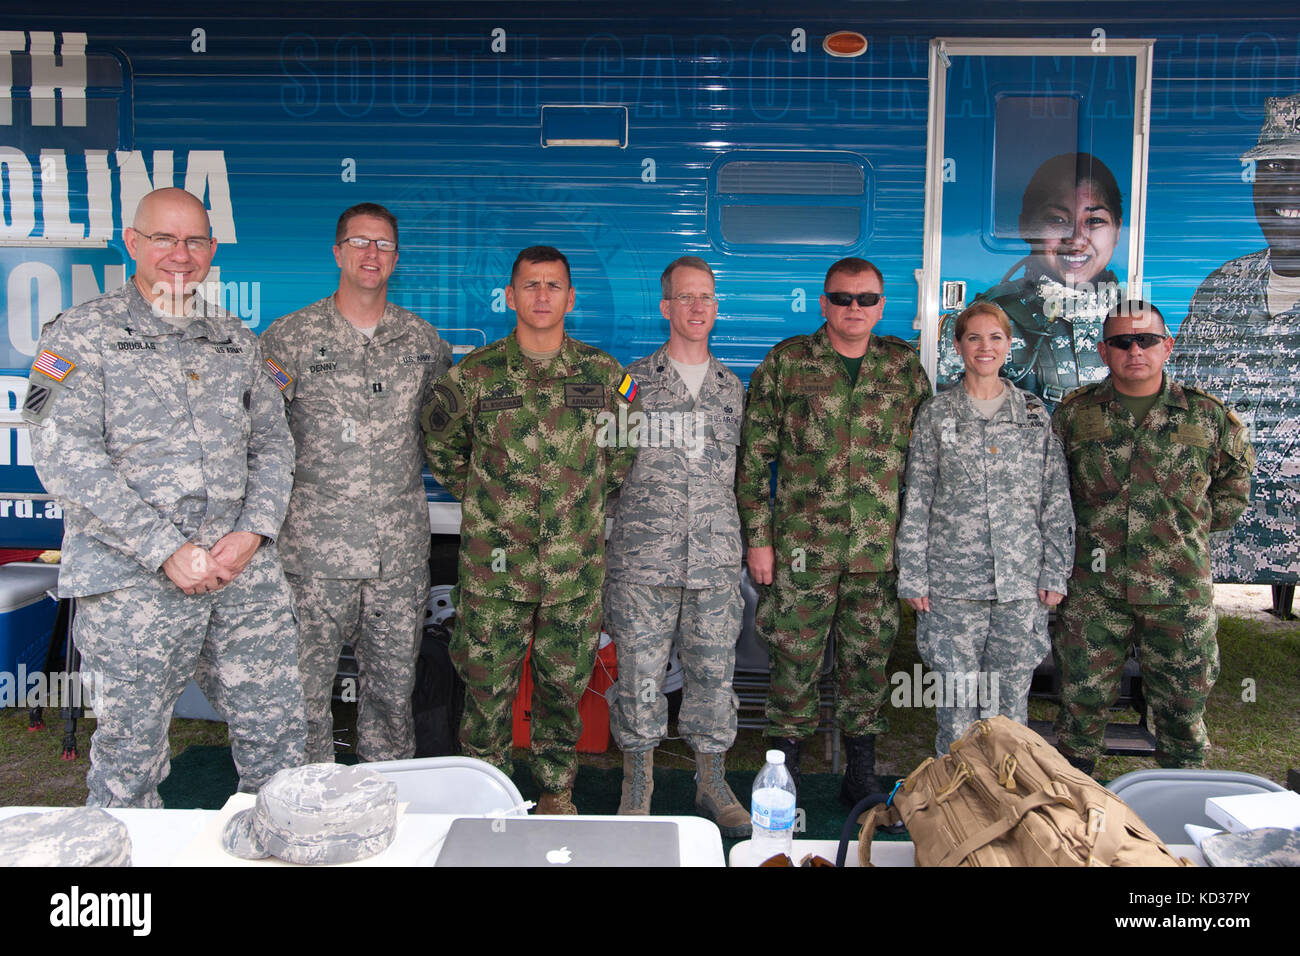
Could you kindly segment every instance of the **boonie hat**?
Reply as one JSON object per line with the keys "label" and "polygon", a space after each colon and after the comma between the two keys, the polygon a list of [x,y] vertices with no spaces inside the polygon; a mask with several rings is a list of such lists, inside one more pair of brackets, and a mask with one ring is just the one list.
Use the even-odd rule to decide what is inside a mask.
{"label": "boonie hat", "polygon": [[131,865],[131,842],[126,825],[102,809],[95,807],[78,807],[47,812],[25,813],[0,821],[0,866],[85,867],[125,867]]}
{"label": "boonie hat", "polygon": [[388,848],[395,834],[397,811],[396,784],[366,767],[318,763],[279,771],[259,790],[254,807],[235,814],[222,831],[223,850],[243,859],[261,859],[270,856],[298,864],[337,864],[368,858]]}
{"label": "boonie hat", "polygon": [[1272,159],[1279,158],[1300,159],[1300,93],[1285,98],[1267,98],[1266,103],[1266,117],[1256,145],[1241,156],[1242,160]]}

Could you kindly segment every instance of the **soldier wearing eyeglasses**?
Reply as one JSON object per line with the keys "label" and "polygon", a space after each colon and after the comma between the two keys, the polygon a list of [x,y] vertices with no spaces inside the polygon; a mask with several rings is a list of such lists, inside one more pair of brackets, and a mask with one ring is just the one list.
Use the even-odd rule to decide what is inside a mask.
{"label": "soldier wearing eyeglasses", "polygon": [[[746,560],[755,583],[770,586],[762,597],[755,624],[768,643],[771,669],[767,716],[773,746],[784,751],[797,785],[802,742],[817,729],[819,681],[829,632],[834,634],[838,723],[845,736],[848,764],[841,794],[851,804],[880,787],[875,776],[875,737],[889,728],[882,708],[887,694],[886,665],[899,625],[894,548],[907,446],[917,410],[932,391],[914,350],[902,340],[872,333],[885,308],[880,270],[866,260],[848,257],[830,266],[819,303],[827,323],[813,334],[792,337],[774,347],[752,375],[747,399],[737,497],[748,548]],[[769,506],[770,462],[777,463],[775,509]]]}
{"label": "soldier wearing eyeglasses", "polygon": [[737,703],[733,689],[735,650],[742,618],[740,529],[735,497],[735,475],[745,392],[739,378],[712,355],[708,343],[718,312],[713,270],[702,258],[687,255],[671,262],[662,274],[660,311],[669,324],[669,339],[656,352],[629,365],[628,373],[638,382],[648,427],[641,432],[635,464],[623,485],[608,545],[604,602],[606,627],[618,648],[618,685],[610,690],[611,728],[625,758],[620,814],[649,814],[653,787],[653,753],[668,731],[668,702],[661,689],[675,639],[684,679],[678,730],[695,754],[697,770],[696,811],[717,823],[725,837],[736,839],[750,836],[750,816],[725,781],[725,757],[737,734]]}
{"label": "soldier wearing eyeglasses", "polygon": [[290,598],[275,545],[292,483],[293,447],[276,387],[266,370],[256,336],[199,293],[216,248],[203,202],[181,189],[154,190],[141,200],[123,237],[136,271],[124,287],[67,311],[43,329],[22,412],[31,427],[33,458],[45,488],[63,502],[65,519],[59,595],[78,598],[74,635],[98,718],[87,779],[90,806],[160,807],[157,786],[169,771],[167,733],[174,704],[193,675],[213,691],[213,703],[227,721],[242,791],[254,792],[279,770],[303,763],[305,730]]}
{"label": "soldier wearing eyeglasses", "polygon": [[1077,767],[1091,774],[1101,751],[1107,711],[1118,697],[1122,670],[1130,645],[1139,647],[1144,689],[1158,738],[1157,761],[1166,768],[1203,766],[1209,745],[1203,718],[1206,702],[1220,670],[1210,567],[1209,533],[1230,528],[1248,505],[1254,454],[1246,428],[1217,397],[1169,379],[1163,369],[1174,347],[1158,308],[1144,301],[1117,305],[1106,318],[1098,351],[1111,373],[1105,381],[1073,391],[1053,414],[1053,427],[1065,447],[1077,526],[1075,564],[1052,647],[1061,679],[1061,705],[1056,724],[1059,750]]}
{"label": "soldier wearing eyeglasses", "polygon": [[416,752],[410,700],[428,596],[430,531],[424,483],[420,409],[433,395],[433,384],[451,365],[451,349],[429,322],[387,300],[388,282],[399,257],[397,219],[383,206],[364,202],[344,210],[337,222],[334,255],[341,274],[334,294],[276,320],[261,337],[270,372],[283,395],[296,448],[294,484],[279,546],[295,597],[299,620],[299,662],[307,708],[307,755],[309,762],[333,762],[332,688],[343,645],[352,645],[358,666],[357,753],[362,760],[409,759]]}

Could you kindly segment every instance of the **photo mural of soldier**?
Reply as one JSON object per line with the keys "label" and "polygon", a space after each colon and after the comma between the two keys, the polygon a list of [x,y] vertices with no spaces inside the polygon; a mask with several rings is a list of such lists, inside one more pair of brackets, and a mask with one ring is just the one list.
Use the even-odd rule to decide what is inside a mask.
{"label": "photo mural of soldier", "polygon": [[1300,571],[1300,538],[1297,534],[1297,510],[1300,506],[1300,391],[1294,370],[1300,359],[1300,94],[1267,100],[1265,120],[1256,145],[1240,157],[1255,163],[1253,196],[1256,219],[1268,245],[1262,250],[1224,263],[1204,280],[1193,296],[1188,314],[1177,333],[1176,376],[1218,396],[1249,426],[1258,462],[1253,474],[1251,503],[1232,531],[1214,537],[1211,566],[1215,580],[1279,583],[1295,582]]}
{"label": "photo mural of soldier", "polygon": [[[1020,235],[1030,246],[1030,255],[1016,262],[997,285],[976,297],[976,301],[992,301],[1004,310],[1012,322],[1012,347],[1004,373],[1014,385],[1043,398],[1050,410],[1073,388],[1105,379],[1107,371],[1096,350],[1105,314],[1118,302],[1120,288],[1116,275],[1108,269],[1123,221],[1123,200],[1113,172],[1092,154],[1071,152],[1054,156],[1039,166],[1024,191],[1019,219]],[[940,333],[938,379],[941,385],[951,384],[963,373],[963,363],[953,344],[952,317],[946,319]],[[1022,275],[1011,278],[1023,267]]]}

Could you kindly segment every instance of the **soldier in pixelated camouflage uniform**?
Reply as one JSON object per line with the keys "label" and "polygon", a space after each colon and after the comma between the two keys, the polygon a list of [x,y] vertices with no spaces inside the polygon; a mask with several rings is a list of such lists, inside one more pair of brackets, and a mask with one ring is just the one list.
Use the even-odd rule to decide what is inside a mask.
{"label": "soldier in pixelated camouflage uniform", "polygon": [[1240,158],[1255,161],[1254,202],[1256,217],[1269,247],[1226,263],[1209,275],[1197,290],[1178,334],[1178,347],[1170,366],[1179,378],[1218,395],[1248,425],[1258,460],[1250,506],[1232,531],[1212,538],[1212,568],[1215,579],[1249,582],[1295,583],[1300,575],[1300,397],[1296,370],[1300,362],[1300,95],[1267,100],[1266,118],[1257,144]]}
{"label": "soldier in pixelated camouflage uniform", "polygon": [[299,622],[299,664],[307,710],[307,756],[310,763],[334,761],[331,692],[341,649],[351,644],[358,664],[357,753],[362,760],[406,759],[416,753],[410,700],[429,592],[429,520],[423,479],[423,444],[419,418],[437,379],[451,366],[451,347],[420,317],[387,301],[387,284],[398,257],[396,220],[385,207],[367,203],[349,208],[339,218],[334,249],[341,276],[336,294],[276,320],[260,339],[283,395],[296,448],[294,486],[278,546],[294,594]]}
{"label": "soldier in pixelated camouflage uniform", "polygon": [[98,725],[92,740],[88,804],[103,806],[159,807],[157,785],[169,772],[167,733],[174,703],[196,671],[228,726],[242,791],[254,791],[278,770],[303,763],[305,730],[290,598],[274,543],[284,515],[292,479],[293,448],[278,392],[266,369],[256,337],[237,319],[205,303],[193,290],[206,277],[215,245],[203,203],[179,189],[163,189],[144,197],[124,238],[137,270],[124,287],[70,310],[44,328],[23,412],[32,429],[33,460],[46,489],[64,502],[65,526],[59,595],[78,598],[74,637],[91,680]]}
{"label": "soldier in pixelated camouflage uniform", "polygon": [[1047,608],[1060,602],[1072,564],[1074,523],[1065,460],[1042,399],[1012,386],[999,375],[1010,349],[1012,330],[1006,314],[994,303],[977,302],[957,317],[956,340],[967,371],[957,386],[937,395],[921,406],[909,448],[904,509],[897,538],[898,592],[917,612],[917,645],[928,667],[946,676],[945,688],[961,689],[956,699],[946,699],[937,709],[936,753],[943,756],[973,721],[1001,714],[1027,724],[1027,700],[1034,669],[1048,651]]}
{"label": "soldier in pixelated camouflage uniform", "polygon": [[524,250],[516,260],[505,298],[519,319],[515,332],[464,357],[435,387],[435,397],[423,412],[427,459],[433,475],[462,502],[461,542],[452,657],[468,689],[460,739],[466,753],[511,771],[511,710],[528,646],[535,680],[531,709],[533,772],[543,792],[538,813],[577,813],[571,801],[581,723],[576,707],[592,673],[598,644],[604,564],[605,498],[619,487],[637,452],[610,439],[608,418],[638,407],[636,383],[611,356],[564,334],[564,317],[576,301],[567,261],[557,249],[541,246]]}
{"label": "soldier in pixelated camouflage uniform", "polygon": [[[829,630],[834,632],[838,697],[836,720],[845,733],[848,762],[842,795],[851,803],[879,785],[874,774],[874,736],[887,730],[888,720],[881,712],[887,691],[885,668],[897,631],[899,616],[893,555],[906,450],[915,414],[932,391],[914,350],[900,339],[871,335],[884,310],[880,271],[863,259],[844,259],[830,267],[820,304],[827,324],[813,334],[791,337],[772,349],[751,377],[745,416],[737,498],[749,550],[746,559],[756,584],[773,584],[761,600],[756,623],[769,645],[771,683],[767,705],[768,731],[796,777],[802,741],[815,731],[818,721],[818,684]],[[769,507],[769,464],[777,461],[775,515]]]}
{"label": "soldier in pixelated camouflage uniform", "polygon": [[684,678],[678,729],[697,757],[696,812],[715,821],[728,839],[750,836],[749,815],[725,782],[725,757],[737,733],[737,702],[732,683],[742,613],[740,528],[734,488],[744,397],[742,382],[711,354],[707,343],[718,309],[713,271],[704,260],[689,255],[674,261],[662,274],[661,312],[671,328],[669,342],[627,369],[637,382],[647,422],[640,434],[636,461],[622,488],[608,547],[604,605],[607,629],[618,647],[618,683],[608,691],[613,735],[624,753],[624,781],[619,813],[649,814],[653,787],[653,752],[668,730],[668,702],[661,689],[675,638]]}
{"label": "soldier in pixelated camouflage uniform", "polygon": [[1193,767],[1203,765],[1210,747],[1202,714],[1219,671],[1208,534],[1231,527],[1247,505],[1254,455],[1246,429],[1218,398],[1161,374],[1173,346],[1159,311],[1147,303],[1119,306],[1107,320],[1101,353],[1112,374],[1107,381],[1073,391],[1053,415],[1053,426],[1065,447],[1077,524],[1076,560],[1053,648],[1061,682],[1061,705],[1056,724],[1059,748],[1072,763],[1091,774],[1101,750],[1107,710],[1117,699],[1123,665],[1131,644],[1139,648],[1143,683],[1158,742],[1156,757],[1162,767]]}

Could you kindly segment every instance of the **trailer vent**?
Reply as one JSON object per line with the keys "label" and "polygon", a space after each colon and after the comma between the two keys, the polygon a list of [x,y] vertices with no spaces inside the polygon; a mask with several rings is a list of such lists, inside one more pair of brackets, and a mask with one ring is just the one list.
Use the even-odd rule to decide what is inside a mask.
{"label": "trailer vent", "polygon": [[542,147],[574,146],[581,147],[605,147],[626,148],[628,124],[627,109],[623,106],[587,106],[550,105],[541,107]]}
{"label": "trailer vent", "polygon": [[870,199],[870,168],[859,157],[844,152],[826,153],[807,152],[789,153],[751,151],[741,154],[732,153],[715,162],[711,175],[709,226],[715,246],[738,252],[778,252],[791,246],[815,246],[828,251],[848,251],[862,244],[868,235]]}

